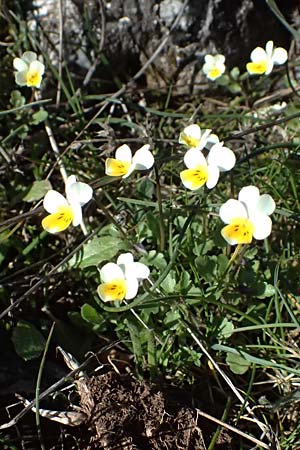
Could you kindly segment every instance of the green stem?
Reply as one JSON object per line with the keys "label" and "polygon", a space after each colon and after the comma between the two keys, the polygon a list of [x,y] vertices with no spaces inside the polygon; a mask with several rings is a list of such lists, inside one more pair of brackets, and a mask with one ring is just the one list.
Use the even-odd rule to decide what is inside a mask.
{"label": "green stem", "polygon": [[159,219],[160,239],[160,251],[164,251],[165,247],[165,230],[163,212],[162,204],[161,189],[159,178],[159,174],[156,165],[154,168],[156,180],[156,192],[158,203]]}

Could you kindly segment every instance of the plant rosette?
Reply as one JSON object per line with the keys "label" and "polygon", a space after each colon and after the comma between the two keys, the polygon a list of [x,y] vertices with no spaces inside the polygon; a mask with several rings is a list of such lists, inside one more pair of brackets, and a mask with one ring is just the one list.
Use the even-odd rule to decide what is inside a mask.
{"label": "plant rosette", "polygon": [[287,61],[288,57],[287,51],[281,47],[274,47],[273,41],[269,41],[266,43],[265,50],[261,47],[257,47],[252,51],[250,56],[251,62],[247,63],[246,68],[250,75],[269,75],[272,71],[274,65],[282,65]]}
{"label": "plant rosette", "polygon": [[223,222],[227,224],[221,231],[222,236],[230,245],[243,244],[248,244],[252,242],[253,237],[258,240],[263,240],[271,234],[272,226],[272,222],[269,216],[275,211],[275,203],[272,197],[268,194],[260,195],[258,187],[252,186],[246,186],[241,189],[238,196],[238,200],[234,199],[230,199],[220,207],[219,215]]}
{"label": "plant rosette", "polygon": [[206,76],[209,80],[213,81],[222,76],[226,69],[225,62],[225,56],[221,54],[213,55],[209,54],[205,56],[205,63],[202,68],[202,70]]}
{"label": "plant rosette", "polygon": [[219,142],[219,139],[217,135],[211,133],[212,129],[204,129],[202,132],[200,126],[196,124],[191,124],[184,128],[184,130],[180,133],[179,138],[179,143],[185,145],[189,149],[200,150],[204,149],[207,145],[210,146],[214,144]]}
{"label": "plant rosette", "polygon": [[98,294],[102,301],[106,302],[111,301],[115,301],[130,300],[136,297],[138,290],[140,281],[148,278],[150,274],[149,268],[142,263],[134,261],[133,255],[130,253],[124,253],[119,256],[116,263],[109,262],[102,267],[100,271],[101,284],[98,286],[97,290]]}
{"label": "plant rosette", "polygon": [[16,71],[15,74],[15,82],[20,86],[24,86],[40,88],[41,83],[43,74],[45,70],[45,66],[37,58],[37,54],[31,51],[26,51],[28,52],[24,52],[20,58],[16,57],[13,61],[13,66]]}
{"label": "plant rosette", "polygon": [[48,232],[54,234],[63,231],[69,227],[72,222],[75,227],[83,223],[82,212],[82,206],[89,202],[91,200],[93,193],[93,189],[88,184],[81,182],[76,182],[76,175],[72,175],[67,178],[65,186],[66,197],[55,190],[49,190],[44,197],[43,204],[44,208],[50,215],[46,216],[42,221],[42,227]]}
{"label": "plant rosette", "polygon": [[193,149],[187,151],[184,157],[184,162],[187,168],[180,173],[181,180],[184,186],[190,190],[197,190],[206,184],[207,188],[211,189],[216,186],[221,172],[228,171],[234,167],[236,160],[236,158],[232,150],[223,146],[223,142],[219,142],[213,145],[206,158],[201,151]]}
{"label": "plant rosette", "polygon": [[149,149],[150,147],[149,143],[143,146],[135,152],[134,156],[133,156],[130,148],[126,143],[117,149],[115,154],[115,158],[107,158],[105,164],[105,171],[106,175],[110,176],[126,178],[135,170],[147,170],[153,167],[154,161],[154,157]]}

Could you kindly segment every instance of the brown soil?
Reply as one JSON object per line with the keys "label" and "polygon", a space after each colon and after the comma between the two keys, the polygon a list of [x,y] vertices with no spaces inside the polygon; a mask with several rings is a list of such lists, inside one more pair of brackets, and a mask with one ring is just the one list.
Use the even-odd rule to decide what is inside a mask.
{"label": "brown soil", "polygon": [[87,423],[81,427],[82,435],[85,439],[85,444],[81,448],[85,450],[114,450],[118,449],[129,450],[163,450],[161,449],[205,450],[202,433],[197,424],[197,418],[194,410],[173,400],[164,392],[157,387],[144,381],[140,382],[128,375],[121,375],[111,372],[106,374],[91,378],[87,383],[94,405],[90,410],[91,403],[89,398],[89,405],[84,404],[86,396],[82,396],[82,408],[89,416]]}

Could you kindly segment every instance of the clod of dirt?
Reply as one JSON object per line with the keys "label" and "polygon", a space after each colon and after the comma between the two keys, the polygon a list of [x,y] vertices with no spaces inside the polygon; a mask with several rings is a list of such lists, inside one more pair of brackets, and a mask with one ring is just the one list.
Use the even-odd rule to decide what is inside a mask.
{"label": "clod of dirt", "polygon": [[139,382],[129,375],[119,375],[115,373],[108,373],[90,379],[87,383],[94,406],[89,411],[90,407],[84,404],[84,397],[82,397],[81,404],[82,409],[87,413],[89,418],[86,424],[80,428],[85,441],[83,450],[114,450],[118,449],[127,450],[159,450],[164,449],[201,450],[205,450],[202,433],[197,424],[196,414],[193,410],[174,401],[169,399],[167,395],[157,387],[144,381]]}

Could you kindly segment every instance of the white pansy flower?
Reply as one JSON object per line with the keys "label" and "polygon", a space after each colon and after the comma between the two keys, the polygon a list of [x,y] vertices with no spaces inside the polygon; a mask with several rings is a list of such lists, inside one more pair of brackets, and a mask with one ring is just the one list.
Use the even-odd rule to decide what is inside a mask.
{"label": "white pansy flower", "polygon": [[137,294],[140,281],[149,277],[150,273],[149,268],[145,265],[139,262],[135,262],[132,253],[126,253],[119,256],[116,264],[111,262],[104,265],[100,271],[100,277],[102,282],[97,289],[98,294],[104,302],[111,301],[120,301],[124,299],[129,300],[133,299]]}
{"label": "white pansy flower", "polygon": [[224,223],[228,224],[222,229],[221,233],[224,238],[230,245],[243,244],[247,244],[251,243],[253,238],[260,240],[264,239],[270,235],[272,227],[272,222],[269,216],[275,211],[275,202],[269,194],[260,195],[258,187],[252,186],[247,186],[242,188],[238,196],[238,200],[231,199],[221,206],[219,214]]}
{"label": "white pansy flower", "polygon": [[76,177],[72,175],[67,178],[65,187],[66,197],[55,190],[49,190],[46,194],[43,201],[44,209],[50,214],[42,220],[42,227],[50,233],[54,234],[65,230],[72,222],[73,226],[79,226],[82,222],[82,206],[91,200],[93,193],[93,189],[88,184],[76,181]]}
{"label": "white pansy flower", "polygon": [[205,158],[201,151],[193,149],[188,150],[184,157],[184,162],[187,168],[187,169],[180,173],[181,180],[185,187],[191,190],[197,190],[205,184],[211,190],[217,183],[219,178],[220,172],[231,170],[235,165],[236,159],[233,151],[228,148],[223,146],[223,142],[219,142],[214,144],[208,154],[207,158]]}
{"label": "white pansy flower", "polygon": [[206,129],[202,131],[198,124],[191,124],[184,128],[184,129],[180,134],[179,139],[179,143],[184,144],[188,149],[202,150],[205,146],[213,144],[219,142],[217,135],[211,133],[212,129]]}
{"label": "white pansy flower", "polygon": [[24,86],[40,88],[41,83],[45,68],[44,64],[38,61],[36,53],[30,51],[26,51],[20,58],[14,58],[13,62],[13,66],[16,71],[15,74],[15,79],[16,83],[20,86]]}
{"label": "white pansy flower", "polygon": [[287,51],[281,47],[274,47],[273,41],[268,41],[264,50],[262,47],[257,47],[252,51],[250,56],[251,62],[247,63],[246,67],[249,74],[253,75],[259,75],[263,74],[267,75],[271,73],[274,65],[279,65],[283,64],[287,61],[288,57]]}
{"label": "white pansy flower", "polygon": [[207,78],[213,81],[220,77],[225,71],[226,68],[224,62],[225,64],[225,59],[224,55],[218,54],[214,56],[209,54],[205,56],[205,63],[202,68],[202,69],[205,74]]}
{"label": "white pansy flower", "polygon": [[154,162],[154,158],[152,154],[149,149],[151,145],[147,144],[138,149],[133,156],[130,148],[126,143],[117,149],[115,154],[115,158],[107,158],[105,165],[105,171],[106,175],[118,177],[126,178],[135,170],[145,170],[149,169],[153,166]]}

